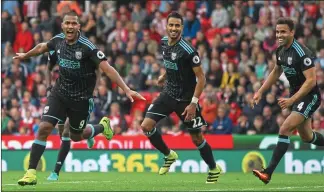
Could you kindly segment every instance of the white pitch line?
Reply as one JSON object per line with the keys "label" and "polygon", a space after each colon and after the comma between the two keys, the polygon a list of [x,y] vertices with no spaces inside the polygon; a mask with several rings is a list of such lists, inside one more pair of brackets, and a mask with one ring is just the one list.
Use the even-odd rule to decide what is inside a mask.
{"label": "white pitch line", "polygon": [[[64,182],[56,181],[52,181],[53,182],[36,183],[39,185],[57,184],[78,184],[87,182],[94,183],[109,183],[113,181],[68,181]],[[2,184],[2,186],[13,186],[17,185],[18,187],[18,184],[16,183],[14,184]],[[27,184],[26,186],[28,186]]]}

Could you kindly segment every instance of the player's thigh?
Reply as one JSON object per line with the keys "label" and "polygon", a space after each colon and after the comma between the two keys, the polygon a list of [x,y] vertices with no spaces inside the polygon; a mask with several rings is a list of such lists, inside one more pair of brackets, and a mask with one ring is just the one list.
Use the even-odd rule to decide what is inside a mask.
{"label": "player's thigh", "polygon": [[150,131],[157,122],[166,117],[170,115],[169,114],[173,112],[172,105],[176,104],[175,103],[175,100],[168,96],[167,94],[161,93],[157,99],[149,106],[146,113],[145,118],[141,126],[144,130],[145,131]]}
{"label": "player's thigh", "polygon": [[182,114],[187,106],[191,103],[189,102],[178,102],[174,109],[179,118],[181,119],[187,128],[190,133],[199,133],[201,128],[202,127],[207,125],[206,121],[204,119],[201,114],[201,109],[198,103],[196,106],[196,116],[191,121],[187,121],[187,123],[184,119],[186,118]]}
{"label": "player's thigh", "polygon": [[297,130],[299,134],[299,135],[304,142],[308,142],[312,140],[313,138],[313,133],[311,125],[312,121],[310,117],[309,119],[307,119],[302,123],[298,126],[297,125]]}
{"label": "player's thigh", "polygon": [[320,99],[320,95],[316,94],[310,94],[306,96],[305,96],[297,102],[292,106],[292,111],[301,115],[306,119],[310,118],[312,115],[320,105],[321,103]]}
{"label": "player's thigh", "polygon": [[293,112],[286,118],[286,119],[281,126],[279,130],[279,134],[282,135],[291,135],[292,131],[294,130],[305,121],[305,119],[303,115],[299,113]]}
{"label": "player's thigh", "polygon": [[62,134],[65,128],[65,125],[67,117],[65,115],[65,117],[62,121],[58,121],[57,125],[58,125],[59,134],[62,138]]}
{"label": "player's thigh", "polygon": [[43,122],[47,122],[53,125],[55,127],[58,122],[62,122],[65,118],[66,108],[64,103],[59,97],[54,94],[52,94],[48,97],[48,101],[46,106],[44,107],[41,121]]}
{"label": "player's thigh", "polygon": [[76,102],[72,101],[70,102],[69,107],[67,111],[67,116],[69,119],[70,128],[70,132],[74,134],[81,134],[86,126],[88,120],[91,112],[93,110],[92,105],[93,107],[93,100],[91,99],[89,100],[85,100]]}

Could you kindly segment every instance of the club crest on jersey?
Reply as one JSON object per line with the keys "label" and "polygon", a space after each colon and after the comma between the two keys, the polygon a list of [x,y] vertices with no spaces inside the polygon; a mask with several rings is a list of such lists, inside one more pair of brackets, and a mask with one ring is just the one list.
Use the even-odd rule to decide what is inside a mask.
{"label": "club crest on jersey", "polygon": [[174,60],[176,59],[177,53],[171,53],[171,59]]}
{"label": "club crest on jersey", "polygon": [[76,51],[75,54],[76,59],[80,60],[82,57],[82,52],[80,51]]}
{"label": "club crest on jersey", "polygon": [[288,61],[287,59],[288,65],[290,65],[292,64],[292,57],[288,57]]}
{"label": "club crest on jersey", "polygon": [[49,110],[49,106],[46,106],[43,111],[43,114],[46,114]]}

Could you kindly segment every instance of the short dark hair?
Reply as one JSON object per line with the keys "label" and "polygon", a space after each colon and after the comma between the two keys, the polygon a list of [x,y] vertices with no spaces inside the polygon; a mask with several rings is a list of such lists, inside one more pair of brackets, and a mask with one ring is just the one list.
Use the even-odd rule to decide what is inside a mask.
{"label": "short dark hair", "polygon": [[167,23],[169,20],[169,18],[176,18],[181,20],[181,24],[183,25],[183,18],[178,12],[174,11],[170,13],[167,18]]}
{"label": "short dark hair", "polygon": [[74,11],[70,11],[70,12],[65,13],[63,17],[63,21],[65,17],[68,16],[76,16],[78,18],[77,21],[80,22],[79,19],[79,18],[78,14]]}
{"label": "short dark hair", "polygon": [[290,30],[294,30],[295,26],[294,21],[291,19],[287,17],[280,17],[277,21],[276,25],[281,24],[283,24],[288,25],[288,26]]}

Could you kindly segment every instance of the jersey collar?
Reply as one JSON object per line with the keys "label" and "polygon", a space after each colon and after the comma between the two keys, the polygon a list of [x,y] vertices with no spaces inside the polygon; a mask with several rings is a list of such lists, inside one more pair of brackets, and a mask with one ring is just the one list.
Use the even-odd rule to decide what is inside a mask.
{"label": "jersey collar", "polygon": [[[171,47],[175,46],[183,39],[182,35],[181,38],[173,45],[169,45],[168,42],[167,40],[167,45]],[[168,38],[169,38],[169,37],[168,36]]]}
{"label": "jersey collar", "polygon": [[284,47],[285,52],[286,51],[289,50],[296,41],[296,39],[294,38],[291,45],[287,48]]}

